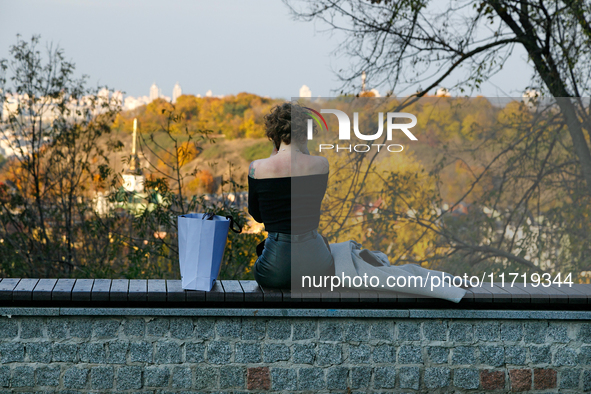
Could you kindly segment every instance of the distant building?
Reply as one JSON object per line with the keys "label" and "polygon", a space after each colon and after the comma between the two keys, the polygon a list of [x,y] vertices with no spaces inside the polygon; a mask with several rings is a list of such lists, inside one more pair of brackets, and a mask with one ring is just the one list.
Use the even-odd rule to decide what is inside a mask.
{"label": "distant building", "polygon": [[177,99],[182,95],[182,91],[181,87],[178,82],[177,82],[174,87],[172,93],[172,102],[173,104],[176,103]]}
{"label": "distant building", "polygon": [[299,91],[299,97],[302,98],[310,98],[312,97],[312,93],[310,89],[307,85],[302,85],[302,86]]}
{"label": "distant building", "polygon": [[205,97],[212,97],[213,95],[212,90],[208,90],[205,95]]}
{"label": "distant building", "polygon": [[160,90],[156,84],[154,82],[150,88],[150,91],[149,96],[150,102],[160,97]]}
{"label": "distant building", "polygon": [[143,105],[146,105],[150,103],[150,98],[147,96],[143,96],[135,98],[136,97],[129,96],[125,98],[123,106],[124,110],[132,110]]}
{"label": "distant building", "polygon": [[447,89],[443,87],[439,87],[441,88],[438,88],[435,94],[435,96],[440,97],[451,97],[451,95]]}

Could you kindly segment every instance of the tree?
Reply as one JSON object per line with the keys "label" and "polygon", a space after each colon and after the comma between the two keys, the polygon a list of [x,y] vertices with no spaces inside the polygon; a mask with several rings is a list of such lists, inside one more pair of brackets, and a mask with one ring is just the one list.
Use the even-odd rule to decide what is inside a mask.
{"label": "tree", "polygon": [[0,104],[1,112],[0,133],[12,153],[4,173],[4,182],[0,187],[0,253],[3,257],[0,269],[9,275],[55,276],[72,274],[74,269],[81,268],[89,261],[101,265],[109,261],[109,230],[117,225],[115,220],[105,227],[97,225],[90,201],[93,182],[104,185],[112,179],[104,149],[115,149],[119,146],[113,141],[97,142],[109,134],[111,122],[121,103],[110,99],[108,90],[90,89],[85,86],[86,77],[74,79],[74,64],[66,60],[62,49],[49,46],[44,57],[38,49],[39,36],[26,41],[17,36],[17,43],[10,47],[11,60],[1,60],[0,65]]}
{"label": "tree", "polygon": [[579,171],[591,195],[591,155],[590,151],[591,115],[589,107],[581,98],[591,96],[591,25],[589,21],[591,4],[582,0],[544,1],[522,0],[475,0],[453,1],[443,8],[439,2],[424,0],[351,0],[339,2],[333,0],[309,1],[301,10],[291,6],[294,15],[303,20],[321,20],[331,27],[345,32],[347,37],[340,48],[358,61],[353,68],[340,75],[346,87],[354,87],[354,82],[365,70],[368,82],[373,81],[373,85],[387,85],[393,92],[403,85],[416,87],[415,99],[423,96],[444,82],[448,83],[453,71],[465,70],[463,76],[455,85],[462,93],[466,89],[478,89],[481,83],[500,70],[518,45],[527,52],[534,71],[531,87],[556,98],[566,98],[557,102],[567,122],[572,143],[571,147],[580,164]]}

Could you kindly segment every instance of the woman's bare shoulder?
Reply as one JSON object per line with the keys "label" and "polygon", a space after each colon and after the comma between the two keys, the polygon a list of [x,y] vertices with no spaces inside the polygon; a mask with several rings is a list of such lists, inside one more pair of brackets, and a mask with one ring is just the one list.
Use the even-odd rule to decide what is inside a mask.
{"label": "woman's bare shoulder", "polygon": [[312,156],[314,159],[314,166],[315,172],[320,173],[325,173],[329,172],[329,162],[327,158],[323,156]]}

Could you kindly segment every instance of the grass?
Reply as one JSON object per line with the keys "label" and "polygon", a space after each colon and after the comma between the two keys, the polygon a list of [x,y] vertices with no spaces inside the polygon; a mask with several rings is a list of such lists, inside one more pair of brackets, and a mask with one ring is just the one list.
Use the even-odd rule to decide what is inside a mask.
{"label": "grass", "polygon": [[249,162],[259,159],[269,157],[270,153],[270,145],[269,141],[261,141],[245,148],[242,150],[241,155],[243,158]]}

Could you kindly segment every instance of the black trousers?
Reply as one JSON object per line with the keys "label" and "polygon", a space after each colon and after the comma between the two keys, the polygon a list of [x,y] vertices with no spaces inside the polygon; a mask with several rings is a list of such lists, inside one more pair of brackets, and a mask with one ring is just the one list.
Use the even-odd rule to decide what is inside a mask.
{"label": "black trousers", "polygon": [[323,238],[316,230],[302,234],[294,235],[270,232],[264,243],[263,249],[254,266],[254,278],[260,286],[272,288],[283,288],[288,289],[292,288],[292,278],[299,281],[302,275],[316,276],[335,275],[334,261],[329,249]]}

